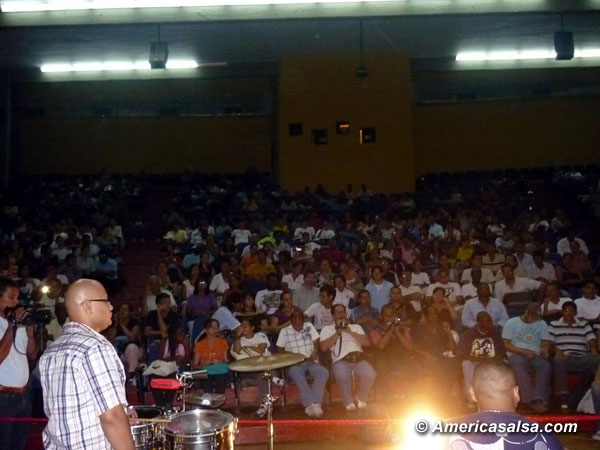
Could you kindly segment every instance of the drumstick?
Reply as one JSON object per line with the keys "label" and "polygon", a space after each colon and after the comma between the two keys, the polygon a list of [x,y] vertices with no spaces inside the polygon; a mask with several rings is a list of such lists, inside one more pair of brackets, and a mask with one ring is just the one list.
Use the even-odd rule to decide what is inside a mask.
{"label": "drumstick", "polygon": [[170,423],[171,421],[171,419],[165,419],[147,418],[130,418],[130,421],[146,422],[161,423]]}

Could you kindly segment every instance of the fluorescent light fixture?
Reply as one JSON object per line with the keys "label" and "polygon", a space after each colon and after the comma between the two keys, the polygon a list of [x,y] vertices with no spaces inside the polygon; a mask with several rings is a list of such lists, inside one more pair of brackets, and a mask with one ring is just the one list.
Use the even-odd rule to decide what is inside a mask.
{"label": "fluorescent light fixture", "polygon": [[8,0],[0,2],[0,8],[4,13],[21,12],[29,12],[52,11],[109,9],[165,8],[194,7],[237,6],[268,5],[303,4],[346,3],[366,3],[399,1],[403,0],[119,0],[48,0],[44,1],[36,0]]}
{"label": "fluorescent light fixture", "polygon": [[[525,50],[523,51],[505,51],[483,52],[459,52],[456,56],[456,61],[511,61],[524,60],[547,59],[556,59],[556,52],[553,50]],[[575,50],[574,58],[600,58],[600,48],[587,49]]]}
{"label": "fluorescent light fixture", "polygon": [[[41,66],[40,70],[44,73],[75,72],[91,72],[116,71],[151,70],[150,63],[146,61],[126,62],[128,61],[109,61],[107,62],[84,62],[69,64],[62,63],[52,64],[45,64]],[[193,60],[172,60],[167,62],[166,69],[170,70],[177,69],[194,69],[203,66],[224,66],[228,64],[224,63],[213,63],[199,64]]]}

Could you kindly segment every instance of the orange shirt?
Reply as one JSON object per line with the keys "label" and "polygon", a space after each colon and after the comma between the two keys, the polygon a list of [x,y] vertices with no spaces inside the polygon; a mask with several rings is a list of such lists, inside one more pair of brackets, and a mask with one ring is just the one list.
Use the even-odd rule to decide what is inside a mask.
{"label": "orange shirt", "polygon": [[218,360],[223,363],[227,363],[227,360],[223,360],[223,356],[227,353],[228,349],[228,345],[226,339],[218,338],[209,345],[208,338],[203,338],[196,343],[194,349],[194,353],[199,354],[202,365],[205,365],[206,362],[210,360]]}

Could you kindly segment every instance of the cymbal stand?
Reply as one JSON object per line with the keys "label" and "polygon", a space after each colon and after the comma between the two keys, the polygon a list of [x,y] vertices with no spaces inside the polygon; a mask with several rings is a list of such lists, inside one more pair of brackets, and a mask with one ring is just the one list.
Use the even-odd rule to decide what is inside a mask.
{"label": "cymbal stand", "polygon": [[262,406],[266,407],[267,413],[268,431],[268,449],[273,450],[274,441],[273,418],[273,405],[277,398],[272,395],[271,387],[273,383],[273,376],[271,370],[265,370],[262,376],[267,382],[267,394],[263,398]]}

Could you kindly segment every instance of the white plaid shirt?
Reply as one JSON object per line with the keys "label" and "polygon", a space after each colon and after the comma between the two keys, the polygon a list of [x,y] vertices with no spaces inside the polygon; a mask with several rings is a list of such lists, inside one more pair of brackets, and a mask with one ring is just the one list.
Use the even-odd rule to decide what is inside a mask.
{"label": "white plaid shirt", "polygon": [[314,349],[314,341],[320,337],[314,326],[310,322],[305,322],[302,331],[297,331],[290,325],[287,326],[280,330],[276,346],[284,349],[289,352],[301,354],[309,358]]}
{"label": "white plaid shirt", "polygon": [[44,352],[40,360],[39,365],[44,397],[44,410],[49,419],[48,424],[43,433],[44,449],[90,449],[99,450],[112,448],[101,427],[99,416],[117,405],[127,405],[125,390],[125,374],[123,366],[114,348],[107,339],[87,326],[77,322],[70,322],[64,325],[64,334]]}

